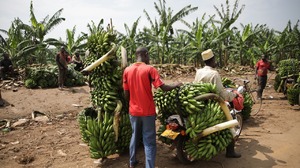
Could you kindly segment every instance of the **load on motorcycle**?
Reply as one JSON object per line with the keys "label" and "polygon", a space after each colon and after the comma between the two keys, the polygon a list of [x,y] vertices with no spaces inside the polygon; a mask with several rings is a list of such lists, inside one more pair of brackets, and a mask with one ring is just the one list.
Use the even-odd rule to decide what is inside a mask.
{"label": "load on motorcycle", "polygon": [[[202,159],[209,160],[225,149],[231,143],[233,138],[236,139],[240,134],[242,127],[242,116],[239,115],[241,106],[237,107],[238,109],[233,108],[226,102],[216,94],[216,89],[215,85],[208,83],[190,83],[168,92],[157,91],[154,97],[156,105],[158,109],[158,118],[161,122],[161,126],[157,132],[160,140],[165,143],[171,145],[176,149],[178,159],[184,163],[188,163],[194,160]],[[233,103],[237,105],[243,104],[243,97],[241,93]],[[243,90],[241,87],[237,92]]]}

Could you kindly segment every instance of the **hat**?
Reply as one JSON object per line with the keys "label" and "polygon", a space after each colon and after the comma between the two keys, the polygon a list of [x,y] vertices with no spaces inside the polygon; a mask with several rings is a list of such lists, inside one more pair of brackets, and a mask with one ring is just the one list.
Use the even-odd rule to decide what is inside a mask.
{"label": "hat", "polygon": [[203,61],[209,60],[210,59],[214,56],[212,51],[213,50],[209,49],[207,50],[206,50],[201,53]]}

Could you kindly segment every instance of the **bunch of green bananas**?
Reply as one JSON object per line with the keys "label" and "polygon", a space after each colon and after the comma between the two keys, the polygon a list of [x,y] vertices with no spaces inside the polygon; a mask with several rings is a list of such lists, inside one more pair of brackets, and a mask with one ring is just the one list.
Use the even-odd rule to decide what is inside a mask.
{"label": "bunch of green bananas", "polygon": [[299,104],[299,97],[300,91],[300,87],[295,86],[297,87],[292,87],[287,90],[287,98],[290,105],[294,105]]}
{"label": "bunch of green bananas", "polygon": [[292,58],[292,59],[281,60],[278,65],[279,66],[278,73],[281,77],[287,76],[293,74],[298,74],[299,72],[299,61],[296,59]]}
{"label": "bunch of green bananas", "polygon": [[187,118],[186,123],[186,134],[189,135],[190,138],[196,138],[197,136],[197,134],[201,133],[203,130],[207,128],[223,122],[226,121],[225,115],[224,114],[220,107],[219,103],[212,100],[207,100],[205,104],[206,104],[205,108],[202,109],[202,110],[189,115]]}
{"label": "bunch of green bananas", "polygon": [[181,111],[182,111],[184,116],[187,116],[196,112],[201,111],[201,110],[205,105],[202,101],[198,101],[194,98],[196,97],[206,93],[216,93],[216,85],[214,85],[210,83],[193,83],[189,84],[183,85],[179,91],[179,102],[181,105]]}
{"label": "bunch of green bananas", "polygon": [[79,123],[80,133],[81,133],[83,142],[88,143],[89,141],[89,137],[87,133],[85,131],[87,128],[87,120],[90,119],[94,119],[98,116],[97,115],[96,111],[92,108],[88,107],[89,108],[84,108],[78,115],[77,119]]}
{"label": "bunch of green bananas", "polygon": [[180,114],[185,117],[189,116],[189,115],[201,110],[204,106],[205,106],[203,102],[199,101],[196,100],[195,97],[199,96],[206,93],[216,93],[216,86],[212,84],[208,83],[187,83],[180,87],[181,88],[173,89],[172,91],[164,92],[160,89],[157,90],[154,95],[154,99],[159,112],[158,117],[162,123],[166,120],[168,116],[175,114]]}
{"label": "bunch of green bananas", "polygon": [[128,150],[128,149],[130,142],[132,132],[131,125],[129,118],[129,114],[128,113],[124,113],[121,115],[120,122],[120,133],[118,142],[117,147],[118,145],[119,152],[124,152],[122,151]]}
{"label": "bunch of green bananas", "polygon": [[85,131],[86,133],[89,137],[89,141],[90,153],[92,158],[102,158],[115,153],[116,151],[115,136],[113,128],[113,119],[108,112],[105,112],[105,113],[101,115],[99,111],[98,114],[99,112],[98,119],[99,120],[92,119],[88,119],[87,122],[87,128]]}
{"label": "bunch of green bananas", "polygon": [[110,48],[111,42],[114,42],[116,38],[115,34],[109,31],[104,31],[106,30],[102,29],[97,32],[92,34],[88,37],[87,46],[89,49],[89,51],[95,54],[103,53],[107,52]]}
{"label": "bunch of green bananas", "polygon": [[249,119],[252,109],[253,103],[254,103],[251,97],[250,93],[246,92],[244,93],[243,94],[244,100],[244,104],[243,102],[244,107],[241,113],[243,117],[243,120],[245,120]]}
{"label": "bunch of green bananas", "polygon": [[[216,86],[209,83],[189,83],[185,84],[178,89],[174,91],[161,93],[163,91],[159,90],[154,95],[156,104],[159,110],[158,117],[162,123],[166,120],[168,116],[175,114],[180,114],[184,117],[186,129],[186,133],[189,138],[185,145],[185,149],[188,155],[195,159],[210,159],[221,151],[225,149],[228,144],[232,141],[232,135],[229,129],[223,130],[198,139],[198,135],[205,129],[215,125],[227,121],[224,113],[221,109],[219,103],[213,100],[208,100],[200,101],[195,98],[206,93],[216,93]],[[157,134],[159,138],[163,143],[170,144],[172,141],[159,135],[166,129],[166,126],[162,125],[158,128]],[[171,101],[165,101],[166,95],[174,99]],[[178,109],[170,112],[170,106],[174,106]],[[167,102],[166,105],[161,102]]]}
{"label": "bunch of green bananas", "polygon": [[[91,89],[90,93],[91,97],[92,107],[97,116],[91,117],[87,116],[86,113],[82,113],[77,117],[80,124],[80,132],[81,132],[83,141],[89,144],[91,157],[96,159],[100,158],[104,158],[112,154],[123,151],[124,149],[128,149],[131,135],[131,127],[128,112],[128,104],[124,97],[122,87],[122,73],[123,73],[120,62],[117,56],[112,55],[109,59],[102,63],[91,71],[89,75],[89,79],[91,83]],[[90,54],[85,61],[85,65],[89,65],[99,59],[109,51],[114,45],[117,36],[112,32],[101,29],[97,32],[92,34],[88,37],[88,46]]]}
{"label": "bunch of green bananas", "polygon": [[211,134],[205,137],[204,137],[197,141],[195,141],[191,139],[185,143],[185,150],[189,156],[193,159],[200,159],[209,160],[225,149],[232,140],[232,135],[229,129],[224,129],[226,130],[219,131]]}
{"label": "bunch of green bananas", "polygon": [[222,77],[221,79],[222,83],[225,88],[234,88],[235,87],[235,83],[230,79],[226,77]]}

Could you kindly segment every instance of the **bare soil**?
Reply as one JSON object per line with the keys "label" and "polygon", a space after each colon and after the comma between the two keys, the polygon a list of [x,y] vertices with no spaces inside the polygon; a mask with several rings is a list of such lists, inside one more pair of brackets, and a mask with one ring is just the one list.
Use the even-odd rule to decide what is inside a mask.
{"label": "bare soil", "polygon": [[[5,106],[0,108],[0,120],[6,119],[14,123],[20,119],[30,119],[24,125],[16,127],[7,132],[0,131],[0,167],[5,168],[21,168],[25,167],[32,168],[38,167],[68,168],[72,167],[85,168],[99,167],[124,168],[128,168],[128,152],[121,155],[113,155],[101,165],[97,164],[97,160],[90,158],[88,147],[82,142],[76,115],[84,108],[90,106],[89,91],[89,86],[83,86],[81,87],[66,88],[61,91],[56,88],[52,89],[27,89],[23,87],[18,87],[16,91],[2,89],[2,97],[5,102]],[[274,91],[273,84],[275,75],[271,73],[264,95],[263,103],[261,111],[256,115],[252,115],[245,123],[242,133],[236,145],[236,150],[242,154],[242,157],[237,159],[230,159],[225,157],[225,152],[221,153],[210,161],[197,161],[191,164],[185,165],[179,162],[179,160],[173,156],[173,152],[165,145],[157,140],[157,154],[156,167],[161,168],[190,168],[194,167],[217,168],[227,168],[231,167],[238,168],[277,168],[281,167],[298,168],[300,164],[299,158],[300,154],[300,107],[289,105],[283,94]],[[33,111],[43,112],[49,118],[49,122],[33,121],[31,115]],[[192,82],[194,74],[189,77],[175,77],[171,79],[165,79],[165,83],[171,83],[175,81]],[[253,81],[253,74],[246,74],[234,75],[227,72],[226,77],[235,78],[247,78]],[[138,153],[138,158],[141,162],[137,167],[144,168],[144,154],[142,146]]]}

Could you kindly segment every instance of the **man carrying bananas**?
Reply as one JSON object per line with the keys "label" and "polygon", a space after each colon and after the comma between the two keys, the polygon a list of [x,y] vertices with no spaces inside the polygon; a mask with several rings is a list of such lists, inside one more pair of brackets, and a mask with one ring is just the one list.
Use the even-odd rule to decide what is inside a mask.
{"label": "man carrying bananas", "polygon": [[[203,68],[197,70],[194,82],[198,82],[211,83],[216,85],[217,92],[225,101],[232,102],[234,98],[238,96],[238,94],[231,92],[226,91],[223,86],[222,83],[220,75],[216,69],[215,70],[216,65],[215,58],[213,53],[211,49],[209,49],[201,53],[203,61],[204,61],[205,65]],[[234,140],[227,146],[226,151],[226,157],[233,158],[237,158],[241,157],[241,154],[235,152],[234,148],[235,144]]]}
{"label": "man carrying bananas", "polygon": [[138,162],[136,159],[136,154],[137,148],[142,136],[145,152],[145,162],[146,168],[155,168],[156,146],[156,131],[155,120],[156,116],[155,107],[152,91],[152,85],[156,88],[160,87],[163,91],[167,91],[180,87],[183,83],[178,83],[174,85],[167,85],[163,83],[158,72],[154,67],[149,65],[149,54],[147,48],[143,47],[139,47],[136,51],[136,55],[137,61],[130,66],[125,69],[123,75],[123,86],[125,97],[129,102],[129,108],[130,120],[132,128],[132,135],[129,148],[130,156],[129,162],[131,168],[135,167]]}

